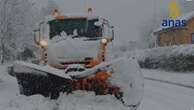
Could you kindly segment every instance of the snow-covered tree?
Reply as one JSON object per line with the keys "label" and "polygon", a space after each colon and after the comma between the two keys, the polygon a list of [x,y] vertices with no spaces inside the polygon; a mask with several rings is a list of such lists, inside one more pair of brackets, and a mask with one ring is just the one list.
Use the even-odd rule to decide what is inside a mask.
{"label": "snow-covered tree", "polygon": [[181,8],[180,6],[181,10],[182,13],[187,13],[191,11],[194,11],[194,1],[181,0],[180,3]]}
{"label": "snow-covered tree", "polygon": [[53,1],[49,0],[0,0],[0,60],[2,64],[6,60],[15,60],[17,55],[23,51],[24,51],[25,47],[32,48],[33,46],[33,35],[32,31],[34,27],[34,25],[46,16],[50,14],[53,9],[57,7],[55,3]]}
{"label": "snow-covered tree", "polygon": [[0,17],[1,15],[0,20],[0,57],[1,63],[4,63],[4,60],[8,58],[9,60],[10,50],[11,47],[14,48],[14,42],[11,42],[15,40],[14,39],[13,37],[10,37],[15,33],[11,33],[9,32],[13,30],[12,26],[13,26],[12,22],[13,24],[13,18],[14,18],[12,14],[14,13],[10,13],[14,5],[16,5],[15,3],[10,0],[1,0],[0,5]]}
{"label": "snow-covered tree", "polygon": [[157,13],[159,14],[154,14],[154,16],[151,16],[151,17],[144,20],[139,27],[140,33],[140,40],[138,41],[140,45],[140,47],[146,48],[150,48],[155,46],[156,44],[156,36],[153,35],[153,31],[158,28],[160,28],[162,20],[168,18],[168,12],[162,11],[164,12]]}

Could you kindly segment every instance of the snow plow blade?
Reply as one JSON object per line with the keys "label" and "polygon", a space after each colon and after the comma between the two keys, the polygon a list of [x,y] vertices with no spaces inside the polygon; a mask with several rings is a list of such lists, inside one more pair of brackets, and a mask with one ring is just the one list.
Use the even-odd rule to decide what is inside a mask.
{"label": "snow plow blade", "polygon": [[111,83],[114,85],[116,85],[121,88],[122,93],[123,91],[123,96],[121,100],[125,106],[132,107],[133,109],[131,110],[136,110],[137,108],[140,104],[143,98],[144,86],[144,78],[136,59],[134,58],[122,58],[117,62],[112,65],[114,69],[114,73],[112,75],[111,79]]}
{"label": "snow plow blade", "polygon": [[19,87],[20,93],[21,94],[28,96],[34,95],[36,94],[40,94],[46,97],[51,97],[49,98],[54,99],[58,98],[60,92],[68,92],[70,88],[68,88],[71,78],[66,75],[64,75],[56,74],[57,71],[59,73],[63,71],[56,70],[53,68],[51,68],[43,66],[38,66],[38,65],[21,62],[16,62],[13,66],[13,71],[12,71],[14,75],[17,79]]}
{"label": "snow plow blade", "polygon": [[72,80],[76,80],[74,78],[78,79],[82,79],[89,76],[95,75],[96,71],[100,69],[105,70],[112,68],[114,72],[111,75],[111,76],[108,81],[113,85],[119,87],[122,92],[122,98],[118,98],[125,106],[133,108],[137,108],[139,106],[143,96],[143,76],[137,63],[136,59],[130,58],[120,58],[114,60],[110,62],[105,62],[100,64],[96,66],[92,69],[89,69],[82,72],[71,74],[64,74],[64,70],[60,70],[50,67],[20,62],[16,62],[13,66],[13,71],[18,82],[21,94],[29,96],[32,95],[36,94],[40,94],[46,97],[50,97],[54,99],[58,98],[60,92],[64,92],[68,93],[72,92],[71,84]]}

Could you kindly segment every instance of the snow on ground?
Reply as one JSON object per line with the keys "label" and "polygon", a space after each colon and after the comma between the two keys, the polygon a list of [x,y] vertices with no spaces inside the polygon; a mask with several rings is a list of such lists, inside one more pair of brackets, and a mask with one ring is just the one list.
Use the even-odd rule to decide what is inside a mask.
{"label": "snow on ground", "polygon": [[57,103],[61,104],[58,107],[59,110],[64,110],[64,107],[67,110],[128,110],[128,108],[124,107],[116,98],[109,95],[103,96],[94,96],[96,95],[92,92],[88,92],[78,91],[73,95],[64,95],[59,98],[57,102]]}
{"label": "snow on ground", "polygon": [[[193,110],[194,108],[194,97],[193,99],[194,93],[194,89],[192,89],[175,85],[170,84],[166,83],[162,83],[157,81],[147,80],[145,80],[144,96],[143,101],[140,107],[140,110]],[[179,73],[167,72],[156,70],[147,70],[143,69],[142,71],[145,77],[150,77],[154,79],[167,80],[175,82],[180,83],[191,85],[193,84],[194,78],[194,74],[192,73]]]}
{"label": "snow on ground", "polygon": [[169,84],[165,83],[156,82],[156,81],[145,80],[144,97],[142,103],[140,107],[140,110],[193,110],[194,106],[194,90],[192,89],[187,88]]}
{"label": "snow on ground", "polygon": [[122,104],[113,97],[111,96],[95,96],[94,93],[87,93],[82,91],[78,91],[71,95],[61,95],[61,97],[57,100],[50,100],[47,98],[42,97],[44,96],[36,95],[28,97],[24,96],[18,96],[14,98],[13,98],[7,103],[1,106],[0,107],[1,110],[108,110],[127,110],[128,108],[122,106]]}
{"label": "snow on ground", "polygon": [[0,78],[1,82],[0,80],[1,83],[6,73],[6,66],[2,65],[0,65]]}
{"label": "snow on ground", "polygon": [[145,77],[154,79],[159,80],[170,82],[176,83],[189,86],[194,87],[194,73],[190,72],[191,73],[182,73],[168,72],[156,70],[153,70],[143,69],[143,73]]}
{"label": "snow on ground", "polygon": [[5,104],[9,102],[11,98],[12,98],[16,97],[19,92],[18,93],[17,83],[15,79],[7,74],[6,69],[7,66],[2,66],[1,64],[0,69],[0,81],[1,79],[0,86],[0,110],[4,110],[4,108],[2,108],[3,104]]}

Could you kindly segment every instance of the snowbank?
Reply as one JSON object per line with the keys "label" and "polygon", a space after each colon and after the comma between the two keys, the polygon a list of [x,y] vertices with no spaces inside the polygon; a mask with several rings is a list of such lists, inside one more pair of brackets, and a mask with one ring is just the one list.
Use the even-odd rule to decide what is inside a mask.
{"label": "snowbank", "polygon": [[194,69],[194,45],[189,45],[189,44],[187,45],[173,46],[165,47],[161,47],[149,49],[144,50],[136,52],[137,58],[141,67],[144,68],[150,68],[154,69],[159,68],[167,70],[180,71],[193,71]]}
{"label": "snowbank", "polygon": [[137,51],[137,58],[140,60],[145,60],[147,58],[156,58],[164,56],[168,57],[173,56],[177,56],[181,54],[184,56],[193,55],[194,55],[194,45],[190,44],[186,44],[184,45],[176,46],[160,47],[156,48],[148,49]]}

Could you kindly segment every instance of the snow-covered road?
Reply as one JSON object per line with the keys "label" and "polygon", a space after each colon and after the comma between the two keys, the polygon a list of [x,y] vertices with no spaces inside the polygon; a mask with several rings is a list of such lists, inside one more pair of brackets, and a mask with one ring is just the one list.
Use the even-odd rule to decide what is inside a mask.
{"label": "snow-covered road", "polygon": [[[150,80],[145,80],[145,84],[144,97],[143,101],[141,105],[140,110],[193,110],[194,108],[194,89],[191,89],[174,85],[159,82]],[[145,73],[150,71],[148,70],[143,70],[144,75],[147,74]]]}

